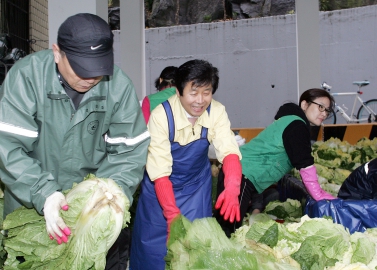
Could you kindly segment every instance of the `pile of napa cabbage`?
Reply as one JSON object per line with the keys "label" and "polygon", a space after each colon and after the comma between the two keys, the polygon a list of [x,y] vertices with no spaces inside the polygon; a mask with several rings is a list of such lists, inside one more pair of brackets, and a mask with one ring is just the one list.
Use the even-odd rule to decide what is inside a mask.
{"label": "pile of napa cabbage", "polygon": [[[322,188],[336,197],[340,188],[340,187],[344,181],[350,174],[355,169],[361,165],[377,157],[377,137],[372,140],[366,138],[362,138],[354,145],[336,138],[331,138],[324,142],[316,141],[312,146],[312,155],[314,158],[314,163],[316,167],[318,176],[318,180]],[[301,179],[299,172],[294,168],[291,173],[293,175],[297,178]]]}
{"label": "pile of napa cabbage", "polygon": [[228,239],[217,222],[214,218],[197,219],[192,222],[181,216],[172,224],[168,246],[168,253],[165,258],[166,264],[166,269],[220,269],[233,270],[240,269],[273,270],[305,269],[318,270],[336,270],[377,269],[377,229],[367,229],[364,233],[356,232],[351,235],[346,228],[339,224],[335,224],[331,219],[302,217],[299,222],[280,224],[270,218],[267,214],[261,213],[258,218],[253,220],[252,225],[243,225]]}
{"label": "pile of napa cabbage", "polygon": [[117,238],[122,228],[126,227],[130,219],[129,209],[130,203],[127,197],[122,190],[111,178],[97,178],[93,175],[89,175],[86,179],[79,184],[75,184],[71,190],[64,192],[69,206],[69,210],[59,212],[66,224],[71,230],[68,243],[59,245],[48,237],[44,217],[39,215],[35,210],[22,207],[9,214],[3,222],[3,230],[7,232],[4,242],[4,246],[7,253],[7,258],[4,264],[4,270],[23,269],[52,269],[56,270],[63,269],[77,270],[94,269],[105,269],[106,259],[106,254]]}

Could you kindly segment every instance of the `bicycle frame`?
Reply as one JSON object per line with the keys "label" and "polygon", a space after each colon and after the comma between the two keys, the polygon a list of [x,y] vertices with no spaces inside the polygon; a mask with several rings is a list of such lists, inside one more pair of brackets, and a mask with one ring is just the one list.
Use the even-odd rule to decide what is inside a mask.
{"label": "bicycle frame", "polygon": [[[362,81],[356,81],[352,83],[358,86],[358,91],[354,92],[345,92],[331,93],[330,90],[332,87],[325,82],[322,83],[321,86],[324,90],[328,91],[332,96],[355,96],[354,102],[351,113],[349,115],[345,112],[348,108],[343,104],[343,108],[335,102],[334,106],[335,108],[334,113],[339,112],[344,119],[349,123],[357,123],[365,121],[369,122],[373,122],[377,120],[376,117],[376,112],[374,112],[372,108],[368,106],[368,101],[364,102],[360,96],[363,92],[360,91],[360,88],[364,86],[369,85],[369,81],[366,80]],[[365,111],[369,114],[367,118],[360,118],[359,114],[362,107]],[[357,116],[355,115],[357,110],[356,106],[357,102],[361,104],[359,111],[357,111]]]}
{"label": "bicycle frame", "polygon": [[358,119],[355,117],[356,109],[356,105],[358,102],[361,103],[364,108],[370,113],[374,113],[369,107],[365,106],[364,102],[360,97],[358,92],[346,92],[342,93],[329,93],[333,96],[355,96],[354,103],[350,115],[348,115],[344,109],[336,103],[335,102],[335,107],[339,112],[344,119],[349,123],[351,123],[363,121],[367,121],[368,119],[369,118],[362,119]]}

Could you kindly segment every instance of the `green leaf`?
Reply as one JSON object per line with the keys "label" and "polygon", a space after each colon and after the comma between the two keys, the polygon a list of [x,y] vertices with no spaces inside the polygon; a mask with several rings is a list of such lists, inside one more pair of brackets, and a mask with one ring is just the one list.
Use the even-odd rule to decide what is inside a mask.
{"label": "green leaf", "polygon": [[276,223],[271,226],[270,226],[263,236],[260,238],[259,242],[263,243],[271,247],[273,247],[277,245],[278,239],[278,224]]}
{"label": "green leaf", "polygon": [[355,263],[359,262],[368,265],[376,254],[376,245],[367,238],[363,237],[358,239],[353,243],[353,249],[355,250],[353,254],[351,259],[351,263]]}
{"label": "green leaf", "polygon": [[[270,219],[266,220],[268,221],[263,222],[259,222],[255,223],[250,227],[249,231],[245,234],[246,239],[250,239],[258,242],[263,237],[270,227],[277,224],[276,222]],[[258,216],[262,216],[267,214],[258,214]]]}
{"label": "green leaf", "polygon": [[174,219],[173,220],[170,227],[170,231],[168,243],[168,247],[169,249],[170,245],[180,238],[185,237],[187,231],[191,225],[191,223],[187,218],[180,214]]}
{"label": "green leaf", "polygon": [[25,207],[20,207],[19,209],[7,215],[7,218],[4,220],[3,225],[3,229],[5,230],[9,230],[18,227],[20,227],[26,224],[33,223],[37,222],[41,220],[44,220],[44,217],[40,215],[33,209],[28,209]]}

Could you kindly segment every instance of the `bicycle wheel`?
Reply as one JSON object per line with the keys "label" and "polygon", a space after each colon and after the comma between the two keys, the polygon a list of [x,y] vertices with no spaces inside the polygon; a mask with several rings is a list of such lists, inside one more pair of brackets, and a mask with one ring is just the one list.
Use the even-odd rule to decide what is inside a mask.
{"label": "bicycle wheel", "polygon": [[[357,116],[357,120],[358,119],[368,118],[368,123],[372,122],[371,121],[371,116],[367,110],[366,110],[364,106],[361,106],[359,109]],[[372,109],[373,112],[375,113],[374,118],[375,120],[373,121],[377,122],[377,99],[372,99],[365,102],[365,105]]]}
{"label": "bicycle wheel", "polygon": [[336,112],[334,111],[333,110],[323,122],[323,124],[336,124]]}

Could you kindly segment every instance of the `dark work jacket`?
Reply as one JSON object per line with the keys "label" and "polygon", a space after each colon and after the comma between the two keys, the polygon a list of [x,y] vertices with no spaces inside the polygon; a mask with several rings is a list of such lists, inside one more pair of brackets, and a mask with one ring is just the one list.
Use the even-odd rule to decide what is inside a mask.
{"label": "dark work jacket", "polygon": [[339,198],[343,199],[366,200],[377,199],[377,158],[369,162],[368,166],[369,170],[367,175],[365,169],[365,164],[360,166],[351,173],[343,183],[339,191],[338,196]]}

